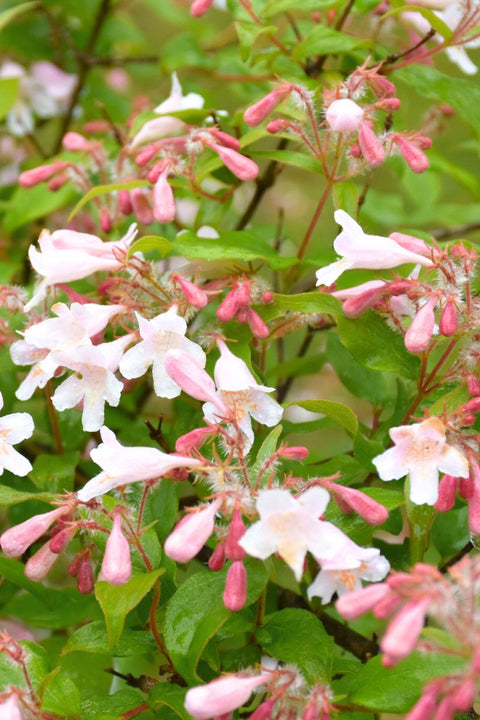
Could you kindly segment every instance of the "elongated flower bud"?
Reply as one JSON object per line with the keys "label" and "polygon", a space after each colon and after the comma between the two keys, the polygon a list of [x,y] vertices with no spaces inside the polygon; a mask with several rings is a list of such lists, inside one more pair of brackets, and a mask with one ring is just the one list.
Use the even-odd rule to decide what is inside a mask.
{"label": "elongated flower bud", "polygon": [[408,350],[413,353],[419,353],[424,351],[428,348],[433,332],[435,324],[435,316],[434,311],[438,300],[436,296],[432,296],[425,305],[422,306],[413,320],[405,335],[405,345]]}
{"label": "elongated flower bud", "polygon": [[180,287],[186,299],[193,308],[201,309],[208,304],[208,296],[205,291],[199,288],[198,286],[179,275],[176,274],[171,277]]}
{"label": "elongated flower bud", "polygon": [[225,542],[220,542],[214,550],[210,558],[208,563],[209,569],[215,572],[219,571],[224,567],[226,558],[225,546]]}
{"label": "elongated flower bud", "polygon": [[233,319],[240,308],[240,304],[238,300],[238,292],[236,287],[227,294],[219,306],[216,313],[218,319],[222,322],[228,322]]}
{"label": "elongated flower bud", "polygon": [[234,513],[233,519],[230,525],[225,543],[225,552],[228,559],[234,561],[238,561],[243,560],[246,556],[245,550],[239,545],[239,541],[245,533],[246,527],[243,521],[241,513],[239,509],[236,509]]}
{"label": "elongated flower bud", "polygon": [[358,618],[370,610],[383,598],[391,591],[385,583],[379,583],[344,595],[339,598],[336,603],[336,608],[340,615],[347,620],[353,620]]}
{"label": "elongated flower bud", "polygon": [[428,688],[423,691],[422,696],[406,716],[404,720],[431,720],[434,714],[436,707],[436,699],[437,693],[436,689],[430,689]]}
{"label": "elongated flower bud", "polygon": [[200,17],[204,15],[210,8],[215,0],[194,0],[190,8],[190,14],[194,17]]}
{"label": "elongated flower bud", "polygon": [[131,577],[132,569],[129,544],[121,530],[121,517],[118,512],[114,517],[112,530],[107,540],[105,552],[101,568],[102,577],[111,584],[116,585],[121,585],[126,583]]}
{"label": "elongated flower bud", "polygon": [[385,507],[362,492],[358,490],[331,482],[326,487],[334,494],[335,500],[338,495],[353,510],[359,514],[366,522],[372,525],[381,525],[388,519],[389,515],[388,511]]}
{"label": "elongated flower bud", "polygon": [[448,301],[443,310],[441,316],[439,326],[440,333],[445,336],[449,337],[455,333],[457,328],[457,316],[454,304],[452,301]]}
{"label": "elongated flower bud", "polygon": [[385,152],[383,147],[370,125],[366,121],[362,121],[360,125],[359,134],[358,136],[360,148],[364,157],[368,164],[374,167],[381,165],[385,159]]}
{"label": "elongated flower bud", "polygon": [[27,548],[42,536],[55,521],[65,512],[65,508],[59,508],[43,514],[36,515],[20,524],[13,527],[3,533],[0,539],[0,545],[4,553],[10,557],[19,557],[25,552]]}
{"label": "elongated flower bud", "polygon": [[183,455],[191,453],[201,447],[206,442],[207,438],[211,435],[217,434],[217,428],[205,427],[203,428],[197,428],[181,436],[176,440],[175,447],[176,452]]}
{"label": "elongated flower bud", "polygon": [[[259,705],[255,711],[249,716],[249,720],[268,720],[272,715],[274,706],[277,701],[277,698],[270,698]],[[304,716],[301,720],[305,720]]]}
{"label": "elongated flower bud", "polygon": [[214,530],[215,516],[222,503],[222,499],[218,498],[197,512],[193,512],[184,517],[167,538],[165,542],[164,549],[166,555],[177,562],[185,563],[191,560],[199,552]]}
{"label": "elongated flower bud", "polygon": [[136,157],[135,161],[138,166],[142,167],[148,164],[155,156],[159,150],[157,146],[153,145],[148,145],[140,151]]}
{"label": "elongated flower bud", "polygon": [[152,224],[154,218],[152,210],[145,194],[138,188],[135,188],[130,191],[130,195],[133,211],[139,221],[143,224],[148,225]]}
{"label": "elongated flower bud", "polygon": [[383,285],[382,287],[372,288],[355,296],[349,298],[344,302],[342,307],[343,311],[347,317],[352,318],[358,317],[377,302],[384,290]]}
{"label": "elongated flower bud", "polygon": [[277,88],[246,110],[243,117],[246,124],[252,127],[254,127],[262,123],[275,108],[290,94],[291,90],[290,86],[287,87]]}
{"label": "elongated flower bud", "polygon": [[185,699],[185,707],[188,713],[198,720],[205,720],[216,717],[232,711],[246,703],[254,689],[270,680],[270,673],[264,673],[258,676],[239,677],[235,675],[231,675],[220,678],[202,686],[191,688],[187,693]]}
{"label": "elongated flower bud", "polygon": [[77,588],[81,594],[88,594],[92,592],[94,588],[94,577],[92,568],[90,562],[89,557],[84,555],[81,561],[77,577]]}
{"label": "elongated flower bud", "polygon": [[233,612],[237,612],[245,606],[247,590],[247,574],[242,561],[235,561],[228,570],[223,598],[224,604],[226,608]]}
{"label": "elongated flower bud", "polygon": [[70,542],[72,538],[76,528],[64,528],[55,534],[49,543],[49,547],[52,552],[57,555],[62,553],[66,548]]}
{"label": "elongated flower bud", "polygon": [[429,160],[423,151],[413,143],[400,136],[396,136],[395,141],[399,148],[401,153],[411,170],[416,173],[421,173],[428,169],[429,165]]}
{"label": "elongated flower bud", "polygon": [[234,150],[240,150],[241,145],[239,140],[231,135],[220,130],[215,128],[209,130],[210,134],[214,136],[220,144],[226,147],[230,148]]}
{"label": "elongated flower bud", "polygon": [[175,216],[176,211],[175,202],[172,190],[166,179],[166,175],[162,173],[159,177],[153,188],[153,213],[156,220],[161,223],[164,224],[172,222]]}
{"label": "elongated flower bud", "polygon": [[27,578],[33,581],[39,582],[44,580],[57,560],[59,556],[58,554],[52,552],[49,547],[49,543],[45,543],[27,562],[24,571]]}
{"label": "elongated flower bud", "polygon": [[253,335],[258,338],[265,338],[269,336],[270,332],[269,328],[259,315],[251,308],[247,306],[246,311],[246,315],[247,321],[249,325]]}
{"label": "elongated flower bud", "polygon": [[212,150],[218,154],[227,168],[242,181],[247,181],[255,179],[258,175],[259,169],[258,165],[253,161],[230,148],[223,147],[213,143],[208,145]]}
{"label": "elongated flower bud", "polygon": [[398,613],[390,624],[384,637],[381,642],[381,648],[391,662],[396,663],[409,655],[414,649],[424,624],[426,613],[431,603],[430,597],[409,602]]}
{"label": "elongated flower bud", "polygon": [[378,619],[384,620],[391,616],[400,607],[402,603],[402,599],[399,595],[389,594],[384,597],[378,601],[373,609],[373,615]]}
{"label": "elongated flower bud", "polygon": [[167,352],[164,361],[165,369],[170,376],[180,387],[185,392],[196,399],[213,403],[223,414],[228,415],[228,411],[218,394],[217,394],[214,382],[204,369],[199,366],[188,353],[175,349]]}
{"label": "elongated flower bud", "polygon": [[130,215],[133,211],[132,203],[131,202],[129,192],[125,189],[123,189],[118,192],[118,206],[121,213],[126,216]]}
{"label": "elongated flower bud", "polygon": [[480,380],[474,376],[470,375],[467,380],[468,393],[472,396],[480,396]]}
{"label": "elongated flower bud", "polygon": [[64,135],[62,142],[64,148],[70,151],[85,152],[90,151],[92,144],[84,136],[79,133],[75,132],[69,132]]}
{"label": "elongated flower bud", "polygon": [[19,177],[19,183],[22,187],[29,188],[46,181],[53,177],[53,176],[68,167],[69,163],[60,161],[50,164],[41,166],[22,172]]}
{"label": "elongated flower bud", "polygon": [[438,499],[434,506],[438,512],[447,512],[454,507],[458,481],[458,479],[447,474],[443,476],[439,484],[438,493]]}

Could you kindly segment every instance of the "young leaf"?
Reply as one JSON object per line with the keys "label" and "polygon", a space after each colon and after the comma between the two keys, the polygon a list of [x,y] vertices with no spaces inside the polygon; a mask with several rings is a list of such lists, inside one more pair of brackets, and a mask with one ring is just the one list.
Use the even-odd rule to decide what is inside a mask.
{"label": "young leaf", "polygon": [[321,413],[335,420],[340,424],[354,437],[358,430],[358,420],[354,412],[347,406],[343,404],[326,400],[306,400],[304,401],[294,401],[286,403],[285,408],[293,405],[297,405],[311,412]]}
{"label": "young leaf", "polygon": [[295,48],[292,54],[293,58],[298,60],[302,60],[310,56],[325,54],[345,53],[365,43],[363,40],[339,32],[322,24],[317,24]]}

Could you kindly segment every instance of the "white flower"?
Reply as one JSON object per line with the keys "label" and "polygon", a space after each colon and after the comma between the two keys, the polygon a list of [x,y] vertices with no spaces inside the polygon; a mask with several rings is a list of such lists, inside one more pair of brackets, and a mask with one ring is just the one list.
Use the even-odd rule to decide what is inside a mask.
{"label": "white flower", "polygon": [[424,266],[433,266],[432,261],[426,257],[403,247],[392,238],[366,234],[358,223],[343,210],[338,210],[334,212],[335,221],[344,228],[334,241],[334,249],[343,258],[316,271],[317,285],[332,285],[344,271],[351,269],[386,269],[409,263],[418,263]]}
{"label": "white flower", "polygon": [[105,426],[100,431],[103,442],[91,451],[90,456],[93,461],[102,468],[102,472],[90,480],[76,495],[81,502],[86,502],[115,488],[134,482],[150,480],[158,478],[175,468],[184,467],[196,467],[202,463],[198,460],[177,455],[169,455],[153,447],[127,447],[120,444],[111,430]]}
{"label": "white flower", "polygon": [[[220,349],[220,357],[216,363],[214,372],[215,382],[222,401],[232,413],[239,427],[245,435],[248,441],[248,449],[253,442],[254,436],[251,421],[251,416],[263,425],[274,426],[280,421],[283,413],[282,407],[266,393],[273,392],[275,388],[258,384],[244,361],[234,355],[222,341],[217,341]],[[206,402],[203,407],[205,418],[210,422],[219,422],[219,411],[212,403]]]}
{"label": "white flower", "polygon": [[[0,476],[5,469],[18,476],[22,477],[27,475],[32,469],[31,463],[22,455],[11,446],[29,438],[33,434],[34,428],[34,423],[30,414],[26,413],[14,413],[0,417]],[[2,395],[0,392],[0,411],[4,404]]]}
{"label": "white flower", "polygon": [[377,582],[383,579],[390,569],[389,562],[382,556],[377,548],[362,548],[346,537],[346,541],[342,547],[340,553],[329,559],[316,558],[321,565],[321,569],[314,581],[309,587],[307,593],[309,599],[319,596],[324,604],[329,602],[336,591],[339,596],[362,588],[361,580]]}
{"label": "white flower", "polygon": [[402,478],[408,474],[410,479],[410,499],[413,503],[434,505],[438,498],[439,471],[457,477],[469,477],[468,459],[457,449],[447,444],[445,428],[439,417],[432,417],[420,423],[391,428],[389,434],[396,445],[372,460],[381,479],[387,481]]}
{"label": "white flower", "polygon": [[177,397],[181,391],[180,387],[168,374],[165,368],[164,359],[167,352],[173,349],[179,349],[189,354],[197,364],[204,368],[206,361],[206,355],[200,346],[185,337],[187,327],[186,320],[177,314],[177,306],[172,306],[168,311],[157,316],[151,320],[147,320],[137,313],[136,314],[142,341],[126,352],[120,362],[120,371],[125,378],[130,379],[141,377],[151,364],[155,392],[159,397],[170,398]]}
{"label": "white flower", "polygon": [[298,497],[294,497],[285,489],[273,489],[261,491],[256,502],[260,520],[248,528],[239,543],[248,554],[259,559],[265,559],[275,552],[289,565],[298,582],[302,576],[305,557],[308,550],[317,557],[328,558],[335,556],[347,539],[345,535],[332,524],[319,519],[324,512],[329,501],[329,494],[324,488],[312,487]]}

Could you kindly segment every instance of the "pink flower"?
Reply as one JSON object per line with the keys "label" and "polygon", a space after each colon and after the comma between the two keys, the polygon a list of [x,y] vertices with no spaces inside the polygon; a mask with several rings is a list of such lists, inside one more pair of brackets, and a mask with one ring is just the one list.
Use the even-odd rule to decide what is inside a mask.
{"label": "pink flower", "polygon": [[228,416],[229,411],[216,392],[215,383],[202,367],[201,368],[188,353],[182,350],[169,350],[165,356],[165,368],[170,377],[176,382],[181,389],[192,397],[205,402],[209,402],[215,406],[223,416]]}
{"label": "pink flower", "polygon": [[271,676],[268,672],[257,676],[249,676],[241,677],[233,675],[222,677],[205,685],[192,688],[187,692],[185,699],[185,707],[188,713],[198,720],[204,720],[224,715],[245,704],[255,688],[269,681]]}
{"label": "pink flower", "polygon": [[405,335],[405,345],[408,350],[413,353],[421,353],[427,349],[434,331],[435,325],[435,307],[438,302],[437,296],[432,296],[419,310],[414,318]]}
{"label": "pink flower", "polygon": [[222,503],[221,497],[216,500],[196,511],[190,513],[184,517],[167,538],[165,542],[164,549],[166,555],[177,562],[183,563],[187,562],[197,555],[208,539],[213,532],[215,523],[215,516]]}
{"label": "pink flower", "polygon": [[387,657],[389,662],[395,664],[409,655],[414,649],[421,631],[423,627],[427,611],[431,603],[431,598],[422,598],[424,599],[410,601],[400,610],[389,625],[386,633],[381,642],[381,648]]}
{"label": "pink flower", "polygon": [[[32,470],[32,466],[29,460],[28,460],[16,450],[12,446],[28,438],[33,434],[34,428],[34,423],[30,414],[26,413],[13,413],[0,417],[0,476],[5,469],[18,476],[24,477]],[[0,411],[3,407],[3,397],[0,392]]]}
{"label": "pink flower", "polygon": [[46,288],[59,283],[69,282],[84,278],[93,273],[100,271],[113,272],[119,270],[123,265],[128,248],[136,234],[136,227],[132,225],[126,235],[119,241],[104,242],[96,236],[71,230],[58,230],[51,234],[46,230],[42,231],[38,241],[40,250],[31,244],[28,252],[30,261],[35,271],[43,277],[35,292],[33,297],[24,307],[26,313],[46,297]]}
{"label": "pink flower", "polygon": [[28,560],[25,566],[25,576],[29,579],[36,582],[42,582],[48,574],[59,557],[59,554],[53,553],[50,549],[48,541]]}
{"label": "pink flower", "polygon": [[61,507],[45,513],[33,516],[24,522],[9,529],[3,533],[0,539],[0,545],[4,553],[10,557],[20,557],[35,541],[39,539],[58,518],[65,513],[65,508]]}
{"label": "pink flower", "polygon": [[93,461],[102,468],[102,472],[90,480],[86,484],[76,495],[81,502],[86,502],[117,487],[140,481],[152,480],[161,477],[174,468],[185,467],[194,468],[201,464],[199,460],[182,456],[166,454],[153,447],[126,447],[120,444],[111,430],[104,426],[100,431],[103,442],[91,451],[90,456]]}
{"label": "pink flower", "polygon": [[327,123],[332,130],[338,132],[351,132],[359,130],[361,122],[363,118],[363,109],[357,103],[350,99],[346,98],[342,98],[333,101],[328,107],[326,111],[326,117]]}
{"label": "pink flower", "polygon": [[380,583],[368,587],[355,590],[347,594],[342,595],[335,604],[337,610],[341,616],[348,620],[354,620],[360,617],[365,613],[371,610],[379,602],[385,597],[391,593],[390,588],[384,583]]}
{"label": "pink flower", "polygon": [[0,720],[22,720],[22,718],[19,707],[18,702],[18,696],[13,692],[8,698],[0,702]]}
{"label": "pink flower", "polygon": [[153,213],[156,220],[161,223],[164,224],[172,222],[175,217],[176,210],[175,206],[175,202],[172,190],[166,179],[168,172],[168,167],[159,177],[154,186],[153,191]]}
{"label": "pink flower", "polygon": [[242,561],[235,561],[228,570],[223,598],[224,604],[226,608],[233,612],[237,612],[245,606],[247,593],[247,573],[244,565]]}
{"label": "pink flower", "polygon": [[101,568],[102,579],[114,585],[121,585],[126,583],[131,577],[132,569],[129,543],[123,534],[121,528],[121,515],[117,512],[114,517],[112,530],[108,538],[106,545],[105,552]]}
{"label": "pink flower", "polygon": [[260,100],[246,110],[243,117],[246,124],[252,127],[256,126],[263,122],[268,116],[291,92],[291,88],[288,84],[286,87],[280,87],[273,90]]}
{"label": "pink flower", "polygon": [[432,266],[432,260],[418,253],[407,250],[390,238],[366,234],[355,220],[342,210],[337,210],[334,214],[336,222],[344,228],[334,241],[334,249],[343,258],[316,272],[317,285],[331,285],[347,269],[387,269],[410,263]]}
{"label": "pink flower", "polygon": [[447,444],[445,427],[439,418],[432,417],[420,423],[391,428],[389,434],[396,446],[387,450],[372,461],[376,467],[381,480],[388,481],[401,478],[408,474],[410,479],[410,500],[416,504],[435,504],[438,497],[438,489],[439,471],[458,477],[466,478],[469,474],[467,458],[457,449]]}

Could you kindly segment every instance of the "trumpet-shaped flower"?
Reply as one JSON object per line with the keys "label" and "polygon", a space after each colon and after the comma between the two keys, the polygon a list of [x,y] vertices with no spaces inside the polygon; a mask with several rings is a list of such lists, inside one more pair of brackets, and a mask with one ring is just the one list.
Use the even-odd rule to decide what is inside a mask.
{"label": "trumpet-shaped flower", "polygon": [[43,278],[37,287],[33,297],[25,306],[26,313],[45,298],[47,287],[84,278],[93,273],[99,271],[111,272],[119,270],[122,266],[128,249],[136,234],[136,226],[132,225],[125,236],[121,240],[106,242],[95,236],[70,230],[57,230],[51,235],[47,230],[43,230],[38,240],[39,250],[32,244],[28,252],[30,261],[35,271]]}
{"label": "trumpet-shaped flower", "polygon": [[[21,412],[23,413],[13,413],[0,417],[0,476],[5,469],[16,475],[21,477],[25,476],[32,470],[32,466],[29,460],[28,460],[16,450],[12,446],[28,438],[33,434],[34,428],[34,423],[30,414]],[[0,391],[0,411],[4,404],[2,395]]]}
{"label": "trumpet-shaped flower", "polygon": [[317,557],[325,559],[334,557],[348,540],[347,536],[333,525],[319,519],[324,512],[329,501],[329,493],[321,487],[312,487],[297,497],[292,496],[286,489],[275,489],[265,490],[259,493],[257,504],[260,520],[248,528],[238,543],[249,555],[263,560],[276,552],[289,565],[298,582],[303,574],[304,562],[307,550]]}
{"label": "trumpet-shaped flower", "polygon": [[447,444],[445,427],[439,418],[432,417],[420,423],[391,428],[389,434],[395,445],[372,460],[380,477],[384,481],[399,479],[408,474],[410,479],[410,500],[416,504],[435,504],[438,498],[439,471],[456,477],[467,478],[469,474],[467,458],[456,448]]}
{"label": "trumpet-shaped flower", "polygon": [[271,679],[271,673],[263,673],[257,676],[239,676],[231,675],[219,678],[205,685],[192,688],[188,691],[185,697],[185,708],[190,715],[198,720],[205,720],[226,715],[247,702],[253,690]]}
{"label": "trumpet-shaped flower", "polygon": [[174,455],[170,455],[152,447],[126,447],[119,443],[114,433],[105,426],[100,430],[102,443],[91,451],[90,456],[93,461],[102,468],[102,472],[90,480],[76,495],[81,502],[86,502],[115,488],[135,482],[151,480],[161,477],[174,468],[185,467],[195,468],[202,463],[196,459]]}
{"label": "trumpet-shaped flower", "polygon": [[334,213],[335,221],[344,228],[334,241],[334,249],[343,258],[317,271],[317,285],[332,285],[344,271],[351,269],[386,269],[409,263],[416,263],[426,266],[433,266],[432,262],[428,257],[404,248],[392,238],[366,234],[357,222],[343,210],[338,210]]}
{"label": "trumpet-shaped flower", "polygon": [[206,361],[206,355],[200,346],[185,337],[187,326],[186,321],[178,314],[176,306],[172,306],[168,311],[157,316],[151,320],[147,320],[137,313],[136,314],[142,341],[127,351],[120,362],[120,371],[125,378],[130,379],[141,377],[151,364],[155,392],[159,397],[172,398],[177,397],[181,391],[180,387],[170,376],[165,367],[165,356],[169,350],[178,349],[188,353],[198,365],[204,368]]}
{"label": "trumpet-shaped flower", "polygon": [[112,342],[99,345],[84,346],[76,349],[74,353],[58,353],[57,360],[59,364],[75,371],[75,374],[65,380],[62,384],[58,386],[52,398],[52,403],[59,412],[74,407],[83,400],[82,426],[85,431],[98,431],[104,423],[104,410],[105,402],[114,407],[118,406],[123,388],[123,383],[115,377],[114,373],[118,368],[119,361],[126,347],[132,340],[132,335],[125,335]]}
{"label": "trumpet-shaped flower", "polygon": [[[269,397],[267,393],[274,391],[274,387],[269,387],[258,384],[244,361],[234,355],[228,348],[223,341],[217,341],[221,353],[214,370],[215,382],[223,404],[230,410],[238,426],[245,435],[248,442],[248,448],[253,443],[254,437],[251,421],[251,416],[263,425],[274,426],[279,422],[283,413],[283,409],[273,398]],[[219,412],[213,403],[208,402],[203,405],[206,420],[214,423],[219,421]]]}
{"label": "trumpet-shaped flower", "polygon": [[377,548],[362,548],[347,538],[340,553],[329,559],[316,558],[321,564],[321,570],[307,591],[308,598],[320,597],[323,603],[329,603],[335,592],[340,596],[362,588],[362,580],[376,582],[383,579],[390,569],[389,562],[382,556]]}

